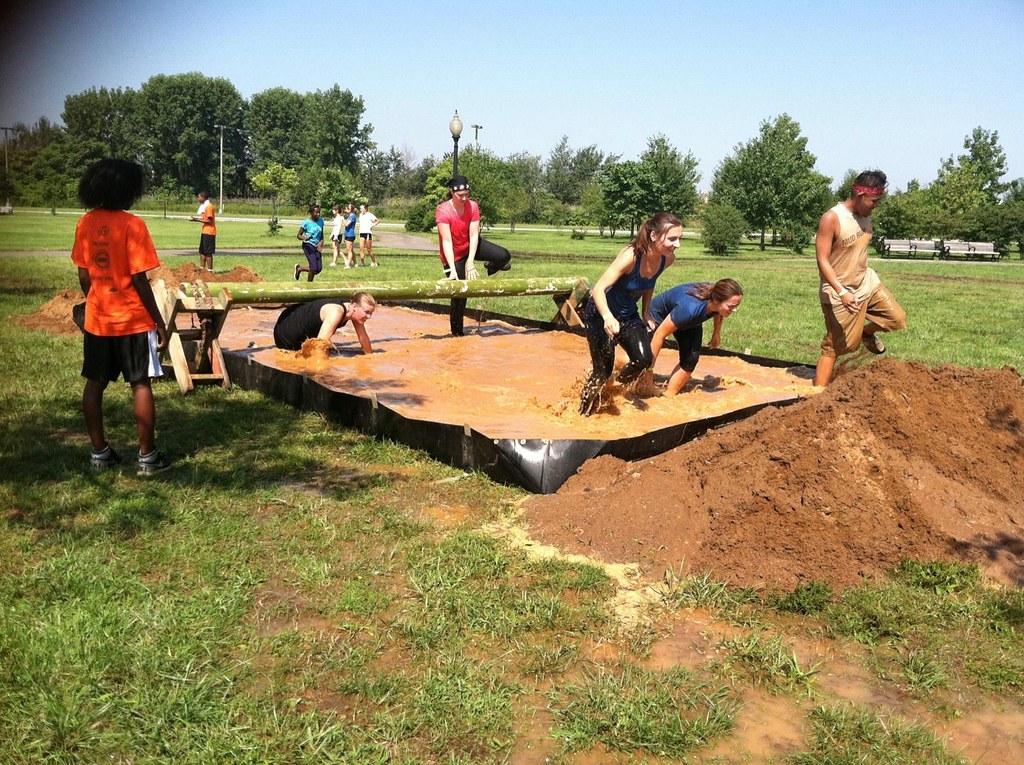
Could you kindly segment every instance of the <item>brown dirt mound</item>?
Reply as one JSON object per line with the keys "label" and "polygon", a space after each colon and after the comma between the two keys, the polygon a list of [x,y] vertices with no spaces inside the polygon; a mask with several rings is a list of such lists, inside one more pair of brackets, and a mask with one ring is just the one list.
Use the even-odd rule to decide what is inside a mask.
{"label": "brown dirt mound", "polygon": [[1024,382],[1014,369],[978,370],[946,366],[937,368],[885,359],[840,378],[821,394],[784,408],[771,408],[656,457],[633,464],[606,456],[587,462],[555,495],[531,498],[524,504],[524,518],[533,539],[608,562],[637,563],[650,579],[681,565],[688,571],[711,570],[717,578],[746,586],[790,588],[815,579],[842,588],[882,574],[907,557],[919,560],[955,559],[980,564],[989,575],[1009,585],[1024,586],[1024,481]]}
{"label": "brown dirt mound", "polygon": [[167,286],[176,288],[181,282],[192,282],[198,279],[208,283],[221,282],[238,282],[253,283],[266,281],[250,269],[243,266],[237,266],[226,272],[210,273],[192,263],[186,263],[173,270],[163,265],[149,273],[149,277],[152,282],[162,278]]}
{"label": "brown dirt mound", "polygon": [[[35,312],[26,316],[15,316],[14,321],[19,325],[28,329],[38,330],[60,335],[75,335],[81,332],[72,320],[72,309],[75,304],[84,302],[85,298],[79,288],[62,290]],[[151,283],[163,278],[166,287],[174,290],[181,282],[190,282],[200,279],[208,283],[219,282],[243,282],[252,283],[265,281],[262,277],[244,266],[237,266],[227,272],[211,274],[193,264],[185,264],[174,270],[162,265],[148,273]]]}

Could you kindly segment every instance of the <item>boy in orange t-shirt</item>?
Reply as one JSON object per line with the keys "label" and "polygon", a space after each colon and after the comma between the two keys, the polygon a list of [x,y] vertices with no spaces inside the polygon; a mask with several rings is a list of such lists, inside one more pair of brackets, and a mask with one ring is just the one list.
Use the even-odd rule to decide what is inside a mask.
{"label": "boy in orange t-shirt", "polygon": [[121,458],[105,439],[102,404],[105,388],[120,375],[131,385],[139,445],[138,474],[145,477],[170,469],[172,462],[155,447],[155,407],[150,379],[162,375],[158,352],[167,347],[168,333],[145,272],[160,266],[148,229],[141,219],[125,211],[143,194],[143,168],[127,160],[103,159],[88,167],[79,184],[78,197],[91,210],[78,221],[72,255],[86,300],[82,376],[87,378],[83,395],[83,410],[92,446],[91,465],[99,471],[120,464]]}
{"label": "boy in orange t-shirt", "polygon": [[216,243],[216,230],[214,206],[209,199],[209,192],[200,190],[197,195],[199,205],[196,215],[189,217],[191,221],[202,223],[201,237],[199,247],[199,266],[209,272],[213,273],[213,259]]}

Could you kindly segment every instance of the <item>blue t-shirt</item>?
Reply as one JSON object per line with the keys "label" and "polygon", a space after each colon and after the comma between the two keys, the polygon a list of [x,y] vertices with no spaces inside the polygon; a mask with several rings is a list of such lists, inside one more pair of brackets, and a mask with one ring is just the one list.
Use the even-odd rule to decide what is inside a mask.
{"label": "blue t-shirt", "polygon": [[644,277],[640,274],[641,258],[636,256],[633,269],[628,273],[620,277],[606,292],[606,298],[609,309],[614,317],[620,322],[639,317],[637,306],[637,301],[645,291],[653,289],[659,276],[665,268],[666,259],[663,255],[657,272],[652,277]]}
{"label": "blue t-shirt", "polygon": [[345,238],[355,238],[355,229],[357,218],[357,216],[353,213],[347,217],[344,233]]}
{"label": "blue t-shirt", "polygon": [[699,299],[688,292],[699,284],[695,283],[688,283],[675,286],[655,296],[651,304],[650,313],[655,322],[660,325],[668,316],[679,331],[683,330],[698,327],[713,316],[707,312],[708,301]]}
{"label": "blue t-shirt", "polygon": [[315,221],[308,218],[300,224],[301,229],[308,235],[305,241],[311,245],[315,246],[322,241],[324,233],[324,220],[322,217]]}

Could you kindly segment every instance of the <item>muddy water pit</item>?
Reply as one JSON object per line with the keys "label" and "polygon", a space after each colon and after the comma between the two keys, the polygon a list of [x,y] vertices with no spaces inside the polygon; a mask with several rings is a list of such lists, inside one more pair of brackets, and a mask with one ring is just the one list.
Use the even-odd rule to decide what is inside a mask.
{"label": "muddy water pit", "polygon": [[[470,328],[464,338],[450,337],[447,316],[399,307],[380,307],[366,327],[375,351],[370,357],[361,354],[353,331],[347,327],[338,332],[324,353],[308,348],[304,352],[287,352],[273,346],[273,329],[279,310],[235,309],[230,313],[221,336],[223,349],[250,354],[251,362],[308,377],[330,389],[365,397],[374,394],[378,402],[409,418],[470,427],[495,439],[613,439],[639,435],[680,423],[695,422],[752,406],[789,401],[814,393],[807,367],[775,368],[753,364],[736,357],[705,355],[694,372],[694,384],[686,394],[674,397],[637,395],[610,384],[602,411],[588,419],[576,413],[580,387],[590,367],[586,339],[571,333],[517,327],[501,321],[488,321]],[[678,357],[670,349],[657,361],[656,378],[666,379]]]}

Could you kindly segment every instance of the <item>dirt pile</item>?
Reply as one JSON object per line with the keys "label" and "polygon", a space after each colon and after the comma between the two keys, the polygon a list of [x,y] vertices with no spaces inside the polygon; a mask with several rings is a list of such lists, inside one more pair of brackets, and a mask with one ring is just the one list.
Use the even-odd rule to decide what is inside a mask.
{"label": "dirt pile", "polygon": [[[15,322],[21,326],[30,329],[44,331],[60,335],[77,335],[81,332],[72,320],[72,309],[75,304],[82,303],[85,299],[80,288],[61,290],[49,301],[32,314],[13,317]],[[252,283],[265,281],[262,277],[244,266],[237,266],[226,272],[211,274],[193,264],[184,264],[174,270],[162,265],[148,273],[151,283],[162,278],[169,289],[175,289],[183,282],[192,282],[199,278],[207,283],[224,282],[241,282]]]}
{"label": "dirt pile", "polygon": [[948,366],[936,368],[886,359],[842,376],[821,394],[784,408],[771,408],[656,457],[633,464],[605,456],[588,462],[555,495],[531,498],[524,506],[524,518],[533,539],[610,562],[637,563],[652,580],[670,567],[713,571],[716,577],[741,585],[789,588],[813,579],[844,588],[894,568],[901,559],[958,559],[979,564],[992,578],[1024,586],[1024,382],[1014,369],[978,370]]}

